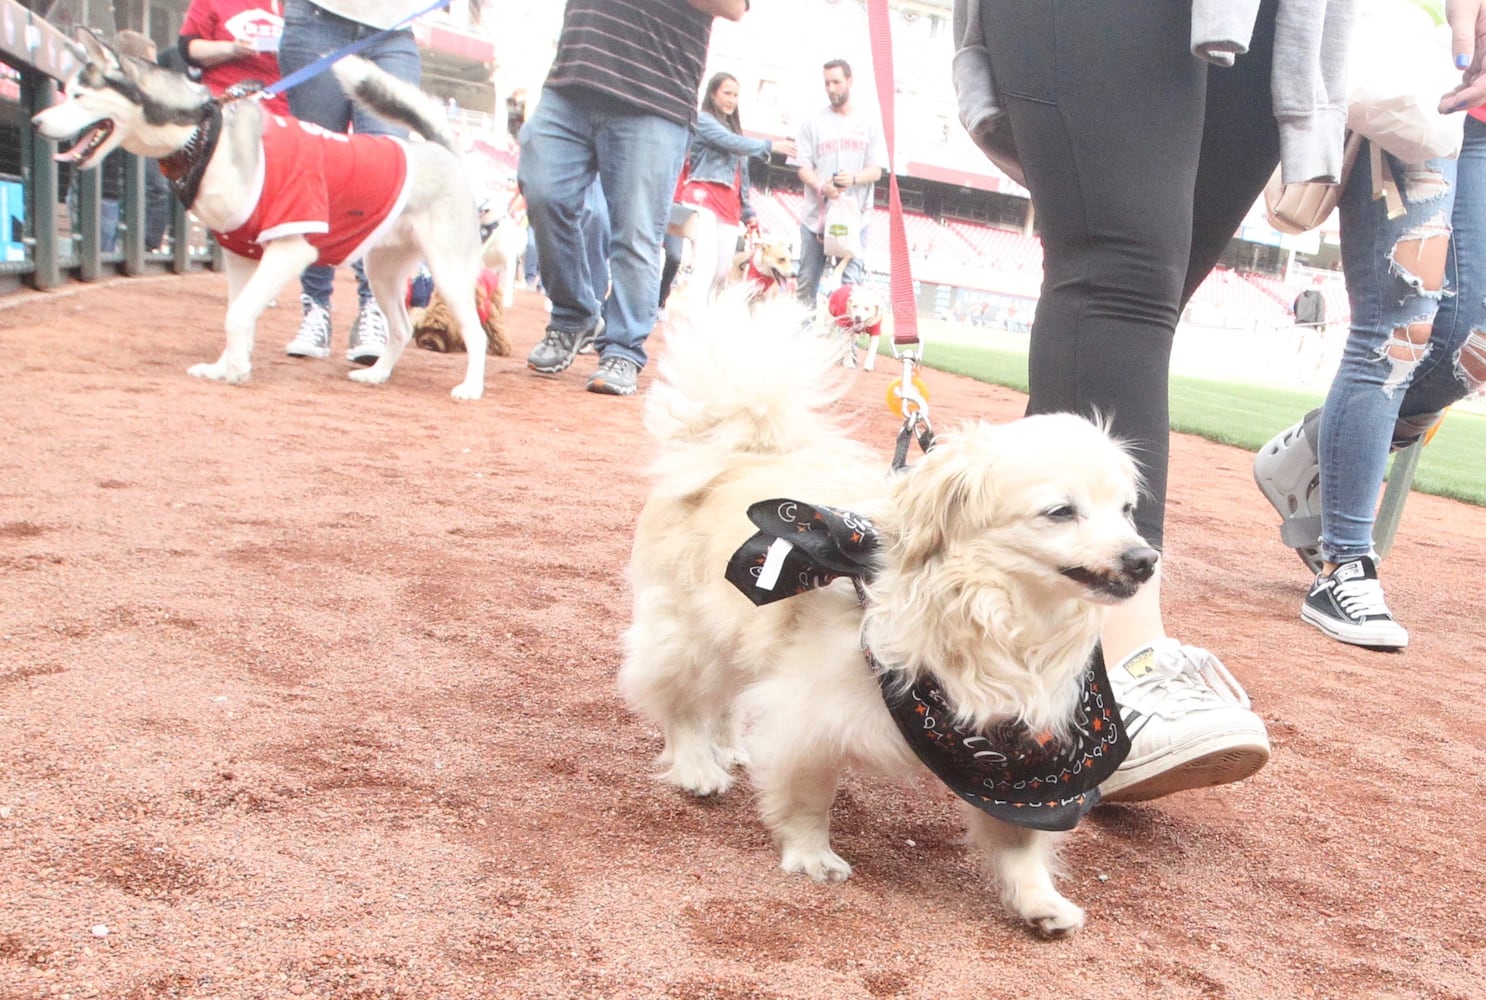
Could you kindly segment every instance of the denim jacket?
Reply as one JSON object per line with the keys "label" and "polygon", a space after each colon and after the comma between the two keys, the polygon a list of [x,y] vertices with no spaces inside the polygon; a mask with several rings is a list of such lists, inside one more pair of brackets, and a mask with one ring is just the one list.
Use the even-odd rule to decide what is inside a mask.
{"label": "denim jacket", "polygon": [[708,112],[703,111],[698,114],[688,153],[689,179],[732,186],[742,173],[740,196],[746,211],[748,204],[747,159],[754,157],[767,160],[772,152],[772,141],[764,139],[755,139],[734,133]]}

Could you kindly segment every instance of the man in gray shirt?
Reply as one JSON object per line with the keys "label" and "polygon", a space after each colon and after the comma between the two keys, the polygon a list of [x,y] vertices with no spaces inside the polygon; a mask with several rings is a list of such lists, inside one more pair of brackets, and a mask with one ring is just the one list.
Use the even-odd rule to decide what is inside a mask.
{"label": "man in gray shirt", "polygon": [[[803,122],[797,137],[799,174],[804,190],[804,205],[801,226],[797,294],[804,304],[815,306],[826,258],[823,233],[828,202],[841,197],[854,200],[865,221],[872,208],[874,187],[887,165],[888,158],[881,126],[875,115],[857,111],[851,101],[852,73],[847,61],[835,58],[823,65],[824,83],[830,104]],[[843,273],[843,284],[861,284],[867,270],[860,255],[849,259]]]}

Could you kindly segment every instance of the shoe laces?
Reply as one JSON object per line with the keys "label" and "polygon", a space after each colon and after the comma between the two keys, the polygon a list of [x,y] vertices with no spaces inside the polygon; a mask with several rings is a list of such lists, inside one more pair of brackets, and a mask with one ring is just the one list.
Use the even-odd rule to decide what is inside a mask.
{"label": "shoe laces", "polygon": [[1334,598],[1348,616],[1355,619],[1362,619],[1374,616],[1393,617],[1386,604],[1381,584],[1377,579],[1368,579],[1364,578],[1333,583]]}
{"label": "shoe laces", "polygon": [[1223,706],[1250,707],[1250,701],[1244,689],[1216,656],[1203,648],[1167,641],[1154,644],[1154,666],[1149,672],[1125,685],[1116,694],[1117,700],[1138,704],[1141,709],[1170,718],[1175,718],[1194,710]]}
{"label": "shoe laces", "polygon": [[329,324],[329,314],[327,310],[309,297],[301,294],[301,303],[303,310],[302,321],[297,338],[324,339],[328,338]]}
{"label": "shoe laces", "polygon": [[609,357],[601,360],[599,366],[599,372],[624,373],[638,370],[638,366],[627,358],[619,357]]}
{"label": "shoe laces", "polygon": [[364,346],[373,344],[385,346],[387,341],[388,331],[386,319],[380,308],[370,304],[359,313],[356,323],[356,334],[359,345]]}

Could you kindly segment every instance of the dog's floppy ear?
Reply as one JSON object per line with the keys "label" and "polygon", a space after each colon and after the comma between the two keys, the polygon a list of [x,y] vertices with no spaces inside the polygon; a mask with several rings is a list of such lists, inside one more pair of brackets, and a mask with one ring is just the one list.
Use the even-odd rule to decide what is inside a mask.
{"label": "dog's floppy ear", "polygon": [[991,517],[995,500],[991,470],[982,462],[965,461],[954,442],[941,439],[922,460],[900,477],[894,487],[895,554],[900,570],[915,571],[944,551],[962,525],[984,523]]}
{"label": "dog's floppy ear", "polygon": [[108,46],[98,34],[89,27],[79,25],[75,30],[76,36],[82,47],[83,54],[87,60],[94,62],[108,69],[117,69],[120,65],[120,60],[112,48]]}

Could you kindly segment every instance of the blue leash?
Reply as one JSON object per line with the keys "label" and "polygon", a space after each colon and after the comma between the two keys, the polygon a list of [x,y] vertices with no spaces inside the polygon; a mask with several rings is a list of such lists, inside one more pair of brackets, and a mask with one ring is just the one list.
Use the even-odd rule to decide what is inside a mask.
{"label": "blue leash", "polygon": [[287,90],[323,72],[341,58],[362,51],[390,33],[400,30],[418,18],[449,5],[452,0],[435,0],[428,7],[409,15],[397,23],[320,58],[257,92],[265,96],[272,96]]}

